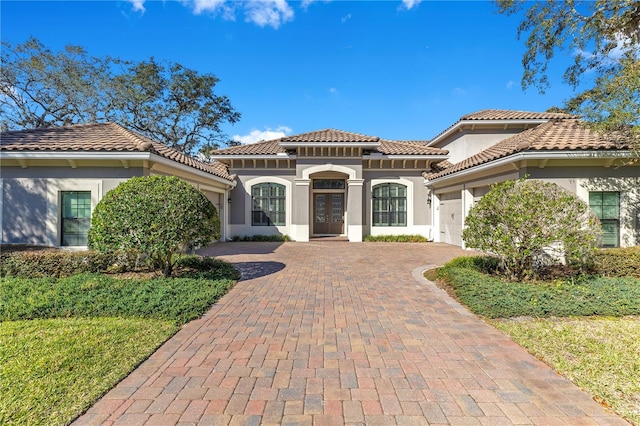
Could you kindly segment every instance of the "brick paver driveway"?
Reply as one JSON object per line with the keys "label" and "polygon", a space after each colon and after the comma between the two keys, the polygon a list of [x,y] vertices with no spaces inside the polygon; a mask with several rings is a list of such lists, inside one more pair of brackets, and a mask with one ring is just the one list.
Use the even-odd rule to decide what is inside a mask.
{"label": "brick paver driveway", "polygon": [[215,245],[203,252],[236,263],[243,273],[243,279],[202,318],[189,324],[79,419],[77,424],[344,424],[543,424],[627,424],[490,326],[466,311],[436,287],[418,279],[425,264],[440,264],[464,252],[443,244],[396,244],[313,241],[309,243],[236,243]]}

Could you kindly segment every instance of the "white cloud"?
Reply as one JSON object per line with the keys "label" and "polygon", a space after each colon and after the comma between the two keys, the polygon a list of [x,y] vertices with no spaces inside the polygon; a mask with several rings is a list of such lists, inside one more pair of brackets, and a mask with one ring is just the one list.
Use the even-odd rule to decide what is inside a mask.
{"label": "white cloud", "polygon": [[146,10],[144,6],[145,0],[129,0],[132,5],[132,7],[134,11],[144,13]]}
{"label": "white cloud", "polygon": [[180,2],[183,6],[191,8],[193,13],[196,15],[199,15],[203,13],[215,13],[222,9],[226,8],[225,7],[226,0],[180,0]]}
{"label": "white cloud", "polygon": [[339,94],[339,92],[336,88],[332,87],[328,89],[331,94]]}
{"label": "white cloud", "polygon": [[261,27],[270,26],[276,29],[282,24],[293,19],[294,13],[286,0],[249,0],[245,6],[246,21],[254,23]]}
{"label": "white cloud", "polygon": [[232,140],[240,142],[243,144],[250,144],[266,140],[271,140],[283,137],[292,132],[292,129],[286,126],[279,126],[275,129],[267,128],[264,130],[252,130],[249,134],[243,135],[233,135]]}
{"label": "white cloud", "polygon": [[422,0],[402,0],[403,6],[408,10],[412,9],[414,7],[418,6],[419,4]]}
{"label": "white cloud", "polygon": [[341,22],[344,24],[345,23],[349,20],[350,20],[352,16],[351,13],[350,13],[345,16],[341,18]]}
{"label": "white cloud", "polygon": [[466,95],[467,91],[462,88],[458,87],[456,87],[452,90],[452,94],[456,96],[462,96]]}
{"label": "white cloud", "polygon": [[507,89],[511,89],[515,84],[516,83],[512,80],[509,80],[506,84]]}

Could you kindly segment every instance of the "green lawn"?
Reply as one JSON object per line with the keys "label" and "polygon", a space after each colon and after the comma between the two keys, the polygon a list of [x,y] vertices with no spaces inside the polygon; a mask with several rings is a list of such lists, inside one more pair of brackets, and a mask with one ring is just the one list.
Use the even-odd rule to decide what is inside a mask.
{"label": "green lawn", "polygon": [[640,425],[640,317],[617,318],[526,319],[512,320],[495,320],[491,322],[540,359],[595,397],[595,399],[610,406],[618,413],[634,424]]}
{"label": "green lawn", "polygon": [[72,421],[152,353],[185,323],[202,316],[217,299],[224,295],[239,277],[231,265],[211,259],[198,260],[186,259],[189,268],[179,278],[125,278],[102,274],[88,273],[62,278],[38,278],[2,277],[0,284],[0,424],[66,425]]}
{"label": "green lawn", "polygon": [[17,321],[5,321],[0,324],[0,414],[0,424],[65,425],[88,408],[93,402],[129,373],[161,344],[176,332],[178,328],[174,322],[162,320],[121,318],[71,318]]}
{"label": "green lawn", "polygon": [[532,353],[591,394],[597,400],[609,406],[635,425],[640,425],[640,278],[588,276],[544,282],[508,282],[481,272],[487,264],[483,258],[458,258],[438,270],[427,271],[426,278],[435,281],[474,313],[489,318],[494,325]]}

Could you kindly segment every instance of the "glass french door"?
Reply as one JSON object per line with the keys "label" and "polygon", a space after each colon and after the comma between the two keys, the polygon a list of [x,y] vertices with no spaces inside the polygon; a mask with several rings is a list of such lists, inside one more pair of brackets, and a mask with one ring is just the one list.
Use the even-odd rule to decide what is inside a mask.
{"label": "glass french door", "polygon": [[344,193],[313,193],[314,215],[313,234],[320,235],[339,235],[343,234],[344,226]]}

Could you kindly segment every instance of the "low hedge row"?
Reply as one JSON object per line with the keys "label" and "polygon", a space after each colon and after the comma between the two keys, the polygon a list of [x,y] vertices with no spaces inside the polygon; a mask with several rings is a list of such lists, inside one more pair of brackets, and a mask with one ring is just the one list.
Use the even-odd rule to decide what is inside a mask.
{"label": "low hedge row", "polygon": [[115,262],[114,255],[104,254],[93,251],[44,250],[42,251],[27,251],[3,252],[0,258],[0,276],[19,276],[27,278],[60,277],[89,272],[99,272],[108,270]]}
{"label": "low hedge row", "polygon": [[253,235],[251,236],[244,236],[242,237],[238,236],[234,236],[232,240],[235,242],[283,242],[292,241],[288,235]]}
{"label": "low hedge row", "polygon": [[[109,254],[105,254],[93,251],[42,250],[40,251],[23,251],[5,252],[0,255],[0,276],[7,277],[38,278],[57,278],[86,273],[112,273],[147,270],[147,266],[134,251],[120,252]],[[191,278],[199,278],[214,279],[232,277],[239,280],[239,274],[230,264],[211,258],[192,255],[185,255],[177,259],[178,276],[187,276]]]}
{"label": "low hedge row", "polygon": [[593,269],[596,274],[606,276],[613,277],[630,276],[640,278],[640,245],[634,247],[622,248],[602,249],[597,251],[594,261]]}
{"label": "low hedge row", "polygon": [[375,236],[369,235],[365,237],[365,242],[428,242],[429,240],[425,237],[421,235],[379,235]]}

